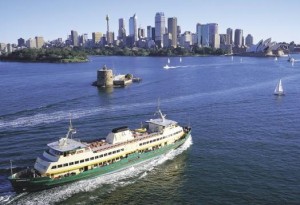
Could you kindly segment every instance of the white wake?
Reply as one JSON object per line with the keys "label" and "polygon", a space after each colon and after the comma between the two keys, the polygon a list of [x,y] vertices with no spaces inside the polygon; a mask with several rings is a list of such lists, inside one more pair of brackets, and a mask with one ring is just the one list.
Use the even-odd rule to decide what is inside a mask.
{"label": "white wake", "polygon": [[136,182],[138,180],[147,176],[147,173],[155,168],[155,166],[162,164],[168,160],[172,160],[178,155],[189,148],[193,144],[191,136],[182,146],[163,155],[141,164],[130,167],[118,172],[86,180],[81,181],[67,185],[56,188],[35,193],[29,193],[21,197],[16,196],[7,203],[8,204],[36,205],[40,205],[41,204],[45,205],[49,204],[53,204],[67,199],[78,193],[85,192],[90,192],[94,190],[102,187],[108,184],[113,186],[109,189],[104,191],[112,192],[119,187],[123,187]]}

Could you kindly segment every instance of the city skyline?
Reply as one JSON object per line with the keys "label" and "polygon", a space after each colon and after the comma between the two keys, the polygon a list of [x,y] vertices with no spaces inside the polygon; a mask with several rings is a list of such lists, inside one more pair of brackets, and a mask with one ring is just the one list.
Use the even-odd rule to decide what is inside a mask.
{"label": "city skyline", "polygon": [[[118,35],[118,22],[120,18],[125,18],[125,29],[129,32],[129,18],[136,14],[137,18],[137,26],[146,29],[149,25],[155,28],[155,14],[162,11],[165,15],[165,18],[176,17],[177,23],[181,28],[182,32],[189,31],[195,33],[197,24],[217,23],[219,26],[219,34],[225,34],[227,28],[238,29],[242,29],[244,36],[251,34],[256,44],[260,39],[266,39],[271,37],[273,41],[282,42],[291,42],[300,43],[299,27],[297,29],[297,20],[300,15],[297,12],[297,6],[300,2],[294,1],[292,6],[281,0],[266,0],[262,2],[255,0],[247,3],[236,0],[228,0],[225,5],[217,1],[201,1],[191,0],[188,5],[178,1],[165,0],[163,1],[152,1],[152,4],[141,4],[140,1],[131,0],[130,7],[118,6],[118,4],[122,5],[122,1],[114,0],[107,2],[101,2],[93,0],[89,0],[86,4],[82,5],[79,1],[75,1],[72,5],[66,0],[60,1],[42,2],[35,0],[24,2],[16,0],[10,1],[1,1],[0,5],[3,9],[2,16],[6,16],[7,20],[2,22],[2,28],[0,34],[0,42],[9,43],[17,43],[17,39],[21,38],[28,39],[37,36],[43,36],[46,41],[61,38],[66,39],[72,29],[76,31],[81,35],[87,32],[90,39],[93,32],[106,32],[106,15],[109,15],[110,21],[110,31]],[[286,17],[281,14],[284,10],[288,10],[289,18],[285,21],[280,21]]]}

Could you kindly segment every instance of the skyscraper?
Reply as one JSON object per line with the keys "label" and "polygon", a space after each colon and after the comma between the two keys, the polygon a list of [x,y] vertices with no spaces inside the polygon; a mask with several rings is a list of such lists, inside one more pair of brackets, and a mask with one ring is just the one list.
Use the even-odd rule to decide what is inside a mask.
{"label": "skyscraper", "polygon": [[125,23],[125,19],[124,18],[120,18],[119,21],[119,26],[118,35],[118,39],[121,40],[125,41],[126,35]]}
{"label": "skyscraper", "polygon": [[133,37],[134,42],[138,40],[138,34],[137,21],[137,17],[135,13],[131,18],[130,16],[129,23],[129,35]]}
{"label": "skyscraper", "polygon": [[93,32],[92,35],[92,40],[94,45],[96,45],[96,44],[100,43],[102,35],[102,33],[100,32]]}
{"label": "skyscraper", "polygon": [[18,46],[20,47],[25,46],[25,40],[23,38],[19,38],[18,41]]}
{"label": "skyscraper", "polygon": [[202,25],[199,23],[197,23],[196,28],[197,41],[197,45],[200,46],[202,46]]}
{"label": "skyscraper", "polygon": [[171,46],[175,48],[177,47],[177,18],[175,17],[171,17],[173,18],[168,18],[168,33],[171,34]]}
{"label": "skyscraper", "polygon": [[145,37],[145,29],[144,29],[140,27],[139,29],[138,27],[138,38],[140,39]]}
{"label": "skyscraper", "polygon": [[155,40],[155,27],[152,27],[152,40],[156,41]]}
{"label": "skyscraper", "polygon": [[219,42],[220,38],[219,40],[218,24],[216,23],[212,23],[208,24],[209,26],[209,45],[213,48],[219,48],[220,40]]}
{"label": "skyscraper", "polygon": [[152,27],[151,26],[147,26],[147,38],[148,40],[152,40]]}
{"label": "skyscraper", "polygon": [[74,46],[78,46],[79,45],[78,40],[78,35],[77,31],[71,30],[71,37],[72,45]]}
{"label": "skyscraper", "polygon": [[36,48],[38,49],[42,48],[43,44],[44,46],[44,41],[43,37],[40,37],[36,36],[35,39],[36,44]]}
{"label": "skyscraper", "polygon": [[250,34],[248,34],[245,40],[246,47],[247,45],[249,47],[253,45],[253,36]]}
{"label": "skyscraper", "polygon": [[26,46],[29,48],[36,48],[36,43],[35,39],[29,38],[26,42]]}
{"label": "skyscraper", "polygon": [[235,29],[234,43],[235,47],[242,47],[243,43],[243,30],[241,29]]}
{"label": "skyscraper", "polygon": [[201,25],[201,42],[203,47],[209,47],[209,41],[210,43],[209,38],[210,40],[209,31],[209,24],[203,24],[205,25]]}
{"label": "skyscraper", "polygon": [[163,12],[157,12],[155,16],[155,38],[156,44],[160,47],[162,47],[163,41],[163,34],[165,34],[165,17]]}
{"label": "skyscraper", "polygon": [[227,33],[227,39],[226,40],[227,44],[232,45],[233,43],[233,30],[231,28],[227,28],[226,35]]}

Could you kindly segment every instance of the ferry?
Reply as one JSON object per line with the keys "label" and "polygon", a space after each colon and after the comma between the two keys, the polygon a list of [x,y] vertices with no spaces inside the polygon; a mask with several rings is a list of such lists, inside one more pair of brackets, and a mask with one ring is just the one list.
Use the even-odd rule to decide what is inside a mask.
{"label": "ferry", "polygon": [[156,113],[160,117],[148,120],[142,128],[131,130],[126,126],[113,129],[105,138],[96,140],[92,142],[83,142],[72,137],[76,132],[72,125],[71,118],[68,131],[65,136],[54,142],[47,144],[47,148],[41,156],[37,157],[33,168],[29,168],[12,174],[8,178],[14,189],[17,193],[26,192],[33,192],[48,189],[77,181],[112,173],[146,161],[164,154],[181,146],[191,135],[191,126],[181,126],[175,121],[166,119],[166,115],[163,114],[159,108]]}

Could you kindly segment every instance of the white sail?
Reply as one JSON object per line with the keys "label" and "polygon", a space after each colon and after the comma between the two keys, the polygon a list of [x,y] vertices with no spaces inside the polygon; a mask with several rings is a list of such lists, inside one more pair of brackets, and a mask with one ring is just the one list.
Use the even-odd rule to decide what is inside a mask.
{"label": "white sail", "polygon": [[180,56],[180,64],[182,62],[182,58]]}
{"label": "white sail", "polygon": [[168,57],[168,64],[170,64],[170,59]]}
{"label": "white sail", "polygon": [[283,95],[284,93],[283,87],[282,84],[281,79],[280,79],[276,86],[275,91],[274,89],[274,94],[277,95]]}

